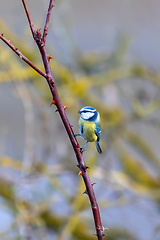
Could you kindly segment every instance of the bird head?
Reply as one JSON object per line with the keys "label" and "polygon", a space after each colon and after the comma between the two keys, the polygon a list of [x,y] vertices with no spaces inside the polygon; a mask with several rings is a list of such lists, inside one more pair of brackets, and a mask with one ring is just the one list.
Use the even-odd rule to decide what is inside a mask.
{"label": "bird head", "polygon": [[80,111],[77,112],[81,115],[81,117],[83,120],[94,121],[92,122],[97,121],[95,122],[99,121],[100,121],[99,113],[98,112],[95,108],[89,106],[85,106],[87,107],[83,107]]}

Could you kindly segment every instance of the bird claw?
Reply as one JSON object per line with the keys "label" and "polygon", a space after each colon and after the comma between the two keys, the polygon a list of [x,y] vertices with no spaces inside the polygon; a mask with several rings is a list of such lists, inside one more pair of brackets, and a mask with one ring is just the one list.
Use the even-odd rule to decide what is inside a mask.
{"label": "bird claw", "polygon": [[81,134],[75,134],[77,133],[74,134],[70,137],[76,137],[80,135]]}
{"label": "bird claw", "polygon": [[87,150],[83,147],[84,148],[80,148],[81,153],[82,153]]}

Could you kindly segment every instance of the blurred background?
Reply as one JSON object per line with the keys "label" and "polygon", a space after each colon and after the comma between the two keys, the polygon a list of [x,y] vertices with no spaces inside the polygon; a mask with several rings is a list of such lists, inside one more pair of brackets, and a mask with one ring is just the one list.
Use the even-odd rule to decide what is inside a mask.
{"label": "blurred background", "polygon": [[[93,106],[100,112],[102,124],[101,146],[104,154],[98,155],[94,143],[88,143],[84,157],[92,182],[96,182],[94,189],[100,209],[103,225],[109,229],[105,231],[108,240],[160,240],[160,234],[160,118],[160,45],[159,16],[160,1],[126,0],[101,0],[97,1],[60,0],[55,2],[55,7],[52,12],[47,41],[47,51],[53,58],[51,65],[57,88],[63,104],[69,106],[66,111],[75,132],[78,132],[78,110],[84,106]],[[18,58],[4,43],[0,41],[0,210],[0,240],[26,239],[55,240],[89,240],[96,239],[93,219],[88,197],[84,194],[85,188],[82,178],[78,176],[77,162],[72,148],[55,106],[49,107],[52,98],[45,80]],[[0,0],[0,31],[16,47],[38,67],[43,69],[41,58],[36,45],[32,38],[21,1],[17,0]],[[36,29],[43,29],[49,0],[27,0],[28,6]],[[85,140],[79,139],[79,143],[83,146]]]}

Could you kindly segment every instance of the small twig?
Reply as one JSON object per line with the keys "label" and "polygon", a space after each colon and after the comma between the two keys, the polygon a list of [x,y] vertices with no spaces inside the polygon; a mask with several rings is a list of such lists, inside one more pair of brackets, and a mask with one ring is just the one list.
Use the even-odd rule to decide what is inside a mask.
{"label": "small twig", "polygon": [[35,39],[35,31],[34,26],[32,21],[31,16],[26,3],[26,0],[22,0],[23,5],[27,16],[31,31],[34,39]]}
{"label": "small twig", "polygon": [[46,40],[46,37],[48,33],[47,34],[48,30],[48,27],[50,19],[51,11],[54,6],[53,3],[55,0],[50,0],[50,2],[47,15],[45,24],[43,34],[42,40],[42,44],[46,45],[45,44]]}
{"label": "small twig", "polygon": [[8,45],[17,55],[29,65],[36,71],[41,75],[47,79],[47,74],[45,73],[37,67],[27,58],[20,52],[22,51],[20,51],[11,44],[10,40],[8,40],[2,35],[4,34],[0,34],[0,39]]}

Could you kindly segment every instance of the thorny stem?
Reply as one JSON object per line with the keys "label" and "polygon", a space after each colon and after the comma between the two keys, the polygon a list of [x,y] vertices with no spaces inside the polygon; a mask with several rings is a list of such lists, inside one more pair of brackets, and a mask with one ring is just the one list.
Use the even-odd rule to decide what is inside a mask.
{"label": "thorny stem", "polygon": [[49,20],[50,22],[51,11],[54,6],[53,4],[54,0],[50,1],[50,2],[47,15],[45,24],[43,33],[42,42],[44,45],[46,41],[46,38],[48,30]]}
{"label": "thorny stem", "polygon": [[8,40],[2,35],[4,34],[0,34],[0,39],[8,45],[17,55],[29,65],[36,71],[41,75],[46,78],[47,78],[47,74],[45,73],[37,67],[27,58],[16,48],[10,43],[10,40]]}
{"label": "thorny stem", "polygon": [[26,1],[27,0],[22,0],[23,5],[27,16],[31,31],[34,39],[35,39],[35,31],[33,23],[31,18],[30,13],[27,6]]}
{"label": "thorny stem", "polygon": [[34,39],[37,44],[40,51],[45,69],[46,74],[44,73],[40,70],[16,49],[14,47],[7,39],[3,37],[3,34],[0,35],[0,38],[18,55],[27,63],[40,74],[45,77],[47,81],[54,100],[61,118],[69,137],[77,158],[78,164],[79,169],[82,171],[82,176],[86,186],[86,191],[89,197],[91,205],[95,223],[96,233],[98,240],[104,240],[104,235],[103,233],[104,229],[102,226],[99,209],[93,189],[91,181],[89,177],[81,151],[78,143],[76,138],[74,137],[73,136],[74,132],[73,131],[70,123],[65,112],[64,106],[62,104],[58,94],[52,74],[45,45],[45,44],[50,16],[53,5],[54,0],[50,0],[47,16],[43,33],[43,37],[41,37],[41,34],[39,30],[35,31],[31,17],[26,3],[26,0],[22,0],[26,13],[32,34]]}

